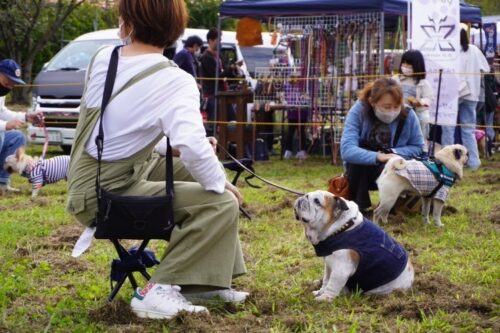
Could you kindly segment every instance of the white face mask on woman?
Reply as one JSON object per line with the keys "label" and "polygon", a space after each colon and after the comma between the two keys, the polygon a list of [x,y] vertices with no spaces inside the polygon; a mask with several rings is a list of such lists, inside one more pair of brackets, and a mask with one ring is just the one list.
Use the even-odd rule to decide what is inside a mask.
{"label": "white face mask on woman", "polygon": [[402,110],[392,111],[384,111],[384,110],[377,107],[374,107],[375,116],[381,121],[384,123],[389,124],[393,122],[399,115],[401,111]]}
{"label": "white face mask on woman", "polygon": [[410,65],[402,65],[401,67],[401,71],[404,76],[411,76],[413,73],[413,67]]}
{"label": "white face mask on woman", "polygon": [[132,32],[132,29],[127,36],[123,38],[122,35],[122,28],[124,23],[120,23],[119,26],[119,28],[117,34],[120,39],[121,40],[123,45],[130,45],[132,42],[131,36]]}

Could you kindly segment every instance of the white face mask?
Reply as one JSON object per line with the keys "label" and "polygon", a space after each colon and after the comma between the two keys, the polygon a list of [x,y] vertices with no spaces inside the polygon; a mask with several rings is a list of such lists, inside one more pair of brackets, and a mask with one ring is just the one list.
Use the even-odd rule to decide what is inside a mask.
{"label": "white face mask", "polygon": [[199,50],[195,51],[194,55],[197,57],[201,55],[201,49],[197,49]]}
{"label": "white face mask", "polygon": [[384,123],[389,124],[393,122],[399,115],[401,111],[402,110],[394,111],[383,111],[376,107],[374,107],[375,115],[378,119]]}
{"label": "white face mask", "polygon": [[411,76],[413,74],[413,70],[412,66],[406,66],[402,65],[401,68],[402,74],[406,76]]}
{"label": "white face mask", "polygon": [[119,24],[119,29],[117,33],[118,36],[122,42],[122,44],[126,46],[126,45],[130,45],[132,42],[131,36],[132,32],[132,30],[124,39],[122,36],[122,31],[123,23]]}

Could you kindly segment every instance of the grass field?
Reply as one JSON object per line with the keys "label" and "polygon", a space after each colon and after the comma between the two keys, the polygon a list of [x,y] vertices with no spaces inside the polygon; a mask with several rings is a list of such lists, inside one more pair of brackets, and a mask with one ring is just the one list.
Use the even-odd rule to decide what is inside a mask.
{"label": "grass field", "polygon": [[[13,185],[22,189],[22,195],[10,195],[0,199],[0,332],[500,332],[499,308],[500,246],[498,240],[500,221],[500,157],[498,153],[493,161],[484,161],[483,167],[477,172],[466,171],[464,180],[452,189],[443,217],[444,228],[421,224],[419,215],[394,217],[384,228],[406,247],[416,270],[416,277],[413,289],[405,293],[399,292],[383,297],[356,295],[340,296],[330,304],[316,303],[311,293],[322,274],[323,264],[305,238],[300,224],[293,218],[292,206],[295,196],[255,181],[262,189],[251,188],[243,182],[239,184],[249,210],[255,216],[253,220],[240,219],[241,239],[249,274],[234,281],[236,288],[252,292],[246,304],[236,306],[217,303],[209,305],[210,315],[181,316],[170,321],[141,320],[134,316],[128,305],[132,291],[130,286],[125,286],[112,304],[106,302],[109,286],[109,266],[114,254],[111,243],[96,240],[90,250],[77,260],[70,257],[71,248],[83,229],[64,210],[66,182],[44,187],[35,203],[30,202],[30,184],[18,175],[13,178]],[[269,180],[302,191],[325,189],[329,178],[341,171],[321,157],[313,157],[302,162],[273,160],[254,164],[256,171]],[[167,244],[156,240],[151,246],[159,256]],[[40,147],[28,151],[39,155]],[[49,154],[62,154],[55,147]],[[373,200],[377,202],[377,193],[373,193]]]}

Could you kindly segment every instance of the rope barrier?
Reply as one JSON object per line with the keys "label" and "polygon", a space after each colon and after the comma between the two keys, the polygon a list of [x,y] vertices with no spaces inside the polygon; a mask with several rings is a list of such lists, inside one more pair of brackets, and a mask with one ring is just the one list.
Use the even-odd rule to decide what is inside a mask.
{"label": "rope barrier", "polygon": [[[284,125],[293,126],[310,126],[314,127],[329,126],[333,126],[340,129],[344,128],[343,123],[341,127],[339,124],[330,122],[315,122],[301,123],[275,122],[249,122],[227,121],[204,121],[205,124],[230,125],[249,125],[262,126],[266,125],[268,126],[273,125],[280,126]],[[437,125],[442,126],[468,127],[481,128],[489,128],[500,129],[500,125],[487,125],[465,124],[457,124],[453,125],[441,123],[437,123]],[[434,123],[429,123],[429,125],[434,125]]]}
{"label": "rope barrier", "polygon": [[[396,73],[394,74],[373,74],[351,75],[333,76],[311,77],[294,77],[293,79],[289,77],[275,77],[253,78],[258,81],[265,83],[292,81],[292,80],[301,81],[320,80],[318,81],[331,80],[341,80],[357,78],[369,78],[392,77],[400,74]],[[83,86],[83,83],[66,83],[62,84],[35,84],[17,85],[13,88],[34,87],[63,86]],[[487,73],[483,72],[478,73],[476,72],[463,72],[451,73],[443,72],[443,75],[472,76],[500,75],[500,72]],[[197,77],[196,79],[200,81],[243,81],[247,78],[219,78]],[[414,73],[414,75],[424,74],[429,75],[438,75],[438,72],[427,72],[425,73]]]}
{"label": "rope barrier", "polygon": [[[340,129],[344,128],[344,122],[335,123],[337,122],[305,122],[300,123],[276,122],[249,122],[227,121],[204,121],[204,124],[217,125],[244,125],[267,126],[291,126],[302,127],[309,126],[314,127],[329,126],[333,126]],[[439,123],[436,125],[443,126],[470,127],[481,128],[487,128],[500,129],[500,125],[484,125],[464,124],[460,124],[452,125]],[[66,122],[63,124],[67,125],[71,124],[76,126],[77,122]],[[434,125],[434,123],[429,123],[429,125]]]}

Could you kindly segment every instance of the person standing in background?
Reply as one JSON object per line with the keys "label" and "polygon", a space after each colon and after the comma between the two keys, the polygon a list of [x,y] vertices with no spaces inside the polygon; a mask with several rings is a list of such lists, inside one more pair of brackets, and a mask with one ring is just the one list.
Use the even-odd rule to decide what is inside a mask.
{"label": "person standing in background", "polygon": [[194,35],[191,36],[185,41],[184,48],[180,51],[174,56],[173,61],[182,69],[196,78],[197,74],[196,56],[200,55],[200,51],[203,44],[203,40],[199,37]]}
{"label": "person standing in background", "polygon": [[419,120],[420,126],[424,140],[423,155],[428,155],[429,119],[429,108],[433,101],[433,95],[431,83],[426,78],[426,70],[424,58],[421,52],[417,50],[407,50],[402,56],[400,67],[399,70],[401,74],[394,78],[399,81],[403,90],[404,98],[408,104],[413,107]]}
{"label": "person standing in background", "polygon": [[[476,125],[476,107],[479,100],[481,81],[481,72],[487,73],[490,69],[487,61],[482,52],[476,46],[469,44],[469,40],[465,28],[460,31],[460,41],[461,47],[459,72],[464,73],[461,77],[457,123],[461,125],[460,129],[461,139],[463,144],[467,149],[469,153],[469,158],[466,166],[476,171],[482,165],[479,156],[478,148],[474,132]],[[441,142],[443,146],[450,145],[455,143],[455,126],[442,126],[442,133]]]}

